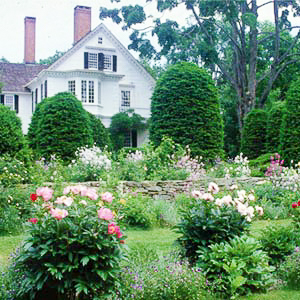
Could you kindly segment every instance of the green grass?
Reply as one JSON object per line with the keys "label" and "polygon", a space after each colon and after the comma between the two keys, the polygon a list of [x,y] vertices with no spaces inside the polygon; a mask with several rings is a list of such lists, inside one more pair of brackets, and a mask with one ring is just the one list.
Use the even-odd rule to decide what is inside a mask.
{"label": "green grass", "polygon": [[0,267],[7,265],[9,261],[9,256],[20,244],[24,238],[24,235],[20,235],[16,236],[1,236],[0,239]]}

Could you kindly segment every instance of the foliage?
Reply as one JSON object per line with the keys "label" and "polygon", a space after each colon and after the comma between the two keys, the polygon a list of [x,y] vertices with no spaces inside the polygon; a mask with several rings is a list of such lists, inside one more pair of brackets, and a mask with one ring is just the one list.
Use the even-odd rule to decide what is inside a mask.
{"label": "foliage", "polygon": [[28,236],[21,248],[20,252],[15,259],[12,266],[16,270],[20,270],[24,275],[24,279],[20,281],[17,293],[18,297],[29,296],[37,300],[50,295],[54,300],[64,295],[63,299],[74,299],[75,295],[81,299],[99,299],[110,294],[114,293],[115,289],[119,288],[118,275],[120,271],[120,262],[123,257],[122,243],[124,243],[124,238],[119,226],[117,226],[117,218],[108,207],[112,207],[113,196],[108,192],[101,195],[104,207],[101,203],[95,205],[98,195],[94,189],[77,186],[69,186],[64,189],[63,196],[57,197],[60,193],[53,195],[54,191],[48,187],[39,188],[30,196],[34,206],[32,216],[29,220]]}
{"label": "foliage", "polygon": [[125,134],[133,130],[138,130],[145,129],[147,128],[147,124],[145,122],[145,118],[144,118],[138,114],[134,113],[132,110],[128,110],[128,111],[115,114],[111,119],[111,122],[109,130],[110,130],[111,139],[114,149],[117,150],[121,149],[125,144]]}
{"label": "foliage", "polygon": [[244,122],[244,126],[242,131],[241,146],[241,151],[250,159],[256,158],[262,154],[266,153],[266,134],[267,116],[267,112],[263,110],[259,109],[254,109],[247,115]]}
{"label": "foliage", "polygon": [[295,230],[293,226],[276,226],[272,225],[267,227],[263,230],[262,235],[260,239],[260,243],[262,244],[262,249],[267,253],[270,258],[270,264],[279,267],[280,264],[284,262],[287,257],[292,254],[296,246],[300,245],[300,237],[299,233]]}
{"label": "foliage", "polygon": [[285,102],[274,102],[271,109],[268,113],[268,116],[266,132],[266,145],[267,151],[272,152],[277,152],[279,151],[280,143],[280,130],[284,112],[285,104]]}
{"label": "foliage", "polygon": [[94,144],[96,144],[96,146],[102,149],[104,149],[106,146],[110,148],[111,144],[109,133],[102,123],[101,120],[94,115],[88,112],[87,112],[90,122],[90,127],[92,131],[92,135]]}
{"label": "foliage", "polygon": [[17,234],[21,232],[22,232],[23,228],[22,229],[23,221],[19,213],[19,209],[11,205],[7,205],[5,206],[1,206],[0,209],[0,236],[5,235]]}
{"label": "foliage", "polygon": [[24,143],[24,139],[22,131],[22,127],[20,119],[16,114],[17,113],[4,105],[0,105],[0,157],[4,154],[8,154],[13,156],[22,149]]}
{"label": "foliage", "polygon": [[255,174],[260,175],[256,177],[264,177],[268,167],[270,166],[270,158],[275,156],[276,153],[267,153],[261,155],[256,158],[249,161],[249,165],[251,168],[251,174],[253,174],[253,171],[255,170],[258,172]]}
{"label": "foliage", "polygon": [[291,255],[287,257],[285,262],[280,266],[278,273],[280,278],[283,282],[283,284],[292,289],[297,290],[299,289],[300,271],[300,248],[296,247]]}
{"label": "foliage", "polygon": [[75,152],[79,147],[93,144],[92,143],[92,135],[90,127],[86,125],[89,124],[89,118],[80,101],[76,99],[76,97],[69,93],[63,92],[46,99],[39,104],[39,109],[33,114],[34,123],[31,132],[28,136],[31,145],[35,143],[36,150],[39,155],[49,160],[52,155],[57,155],[65,162],[71,161],[75,156]]}
{"label": "foliage", "polygon": [[216,243],[205,248],[201,248],[199,252],[199,259],[197,263],[198,267],[202,268],[207,279],[210,283],[214,283],[213,290],[218,294],[224,296],[224,294],[233,298],[237,295],[248,295],[254,292],[265,292],[275,281],[272,275],[273,267],[269,266],[269,258],[266,252],[263,251],[260,243],[253,238],[244,236],[240,237],[236,237],[227,242]]}
{"label": "foliage", "polygon": [[43,64],[50,65],[57,61],[59,58],[63,56],[66,52],[62,51],[58,51],[56,50],[55,54],[52,56],[47,57],[49,58],[44,59],[40,59],[39,64]]}
{"label": "foliage", "polygon": [[[209,189],[210,193],[204,193],[197,191],[192,192],[193,198],[184,206],[179,209],[180,222],[175,227],[175,231],[182,235],[177,240],[183,250],[184,254],[192,262],[197,261],[197,251],[199,247],[208,247],[209,245],[223,241],[227,241],[236,236],[240,236],[249,228],[251,219],[254,217],[254,208],[248,205],[248,201],[255,201],[253,194],[246,195],[245,190],[235,191],[230,195],[220,195],[213,196],[211,192],[218,193],[218,188],[216,184],[210,182]],[[263,213],[262,209],[256,206],[256,210],[261,214]]]}
{"label": "foliage", "polygon": [[173,254],[152,261],[148,260],[142,264],[140,263],[132,263],[124,268],[121,274],[123,293],[118,299],[152,299],[156,300],[167,299],[179,299],[186,300],[211,299],[205,290],[206,289],[205,280],[200,270],[195,268],[191,268],[189,264],[186,260],[179,260],[179,257]]}
{"label": "foliage", "polygon": [[287,93],[286,100],[286,112],[283,117],[282,125],[280,135],[280,151],[282,155],[285,159],[286,164],[291,162],[293,160],[296,162],[300,161],[300,146],[299,142],[300,136],[300,114],[299,110],[300,98],[300,89],[299,85],[300,81],[298,80],[292,83]]}
{"label": "foliage", "polygon": [[150,139],[158,146],[164,135],[171,137],[175,142],[185,146],[189,145],[193,156],[201,156],[207,161],[212,160],[219,156],[223,157],[223,124],[220,111],[219,97],[211,77],[206,71],[191,63],[180,63],[170,67],[158,80],[152,96],[151,109],[151,116]]}

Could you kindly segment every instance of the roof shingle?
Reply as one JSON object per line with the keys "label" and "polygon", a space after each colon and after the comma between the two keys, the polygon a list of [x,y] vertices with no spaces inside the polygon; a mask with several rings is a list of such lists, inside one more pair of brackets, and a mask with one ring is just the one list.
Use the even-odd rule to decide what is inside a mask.
{"label": "roof shingle", "polygon": [[43,70],[48,68],[48,65],[34,64],[26,64],[8,63],[4,63],[0,62],[0,82],[3,83],[2,91],[17,92],[26,92],[30,91],[26,88],[24,86],[40,73]]}

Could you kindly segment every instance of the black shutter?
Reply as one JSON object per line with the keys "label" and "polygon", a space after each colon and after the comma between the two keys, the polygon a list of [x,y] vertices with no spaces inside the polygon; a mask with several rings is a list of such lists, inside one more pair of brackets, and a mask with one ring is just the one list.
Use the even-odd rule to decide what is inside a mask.
{"label": "black shutter", "polygon": [[44,87],[44,91],[45,89],[44,94],[45,98],[47,98],[47,91],[48,87],[47,84],[47,80],[45,80]]}
{"label": "black shutter", "polygon": [[132,130],[131,135],[132,133],[132,147],[137,147],[137,130]]}
{"label": "black shutter", "polygon": [[5,105],[4,104],[4,95],[0,95],[1,99],[1,104]]}
{"label": "black shutter", "polygon": [[16,113],[19,113],[19,97],[20,96],[16,95],[14,97],[14,105]]}
{"label": "black shutter", "polygon": [[103,71],[104,67],[104,54],[102,53],[98,53],[98,70],[99,70]]}
{"label": "black shutter", "polygon": [[113,55],[113,72],[117,72],[117,56],[115,55]]}
{"label": "black shutter", "polygon": [[84,52],[84,69],[88,69],[88,52]]}

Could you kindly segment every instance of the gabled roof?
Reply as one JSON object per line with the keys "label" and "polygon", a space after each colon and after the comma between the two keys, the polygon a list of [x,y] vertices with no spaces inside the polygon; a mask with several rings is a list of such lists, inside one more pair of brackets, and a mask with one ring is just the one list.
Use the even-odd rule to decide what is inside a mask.
{"label": "gabled roof", "polygon": [[3,83],[2,91],[9,92],[26,92],[30,91],[24,86],[35,77],[43,70],[48,68],[48,65],[34,64],[26,64],[8,63],[4,63],[0,62],[0,82]]}
{"label": "gabled roof", "polygon": [[70,49],[60,58],[50,66],[48,70],[54,70],[70,56],[80,48],[89,40],[92,38],[102,30],[111,40],[116,46],[120,52],[124,54],[124,56],[128,58],[128,60],[132,62],[143,75],[154,84],[155,80],[150,74],[134,57],[129,51],[111,32],[103,23],[101,23],[93,30],[87,34],[82,38]]}

